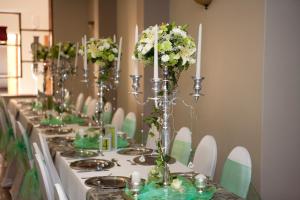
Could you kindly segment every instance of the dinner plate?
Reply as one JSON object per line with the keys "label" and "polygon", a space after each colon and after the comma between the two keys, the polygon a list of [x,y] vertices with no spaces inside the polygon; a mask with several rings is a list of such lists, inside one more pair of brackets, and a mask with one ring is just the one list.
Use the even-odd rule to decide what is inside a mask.
{"label": "dinner plate", "polygon": [[134,147],[130,147],[128,148],[124,148],[116,152],[119,154],[124,155],[130,155],[134,156],[138,155],[149,154],[153,152],[153,150],[148,148],[139,147],[135,148]]}
{"label": "dinner plate", "polygon": [[[133,160],[136,164],[143,165],[156,165],[156,160],[158,157],[158,155],[156,154],[151,155],[151,154],[149,155],[139,156],[134,158]],[[176,161],[176,159],[172,157],[169,157],[168,164],[174,164]]]}
{"label": "dinner plate", "polygon": [[99,176],[97,177],[92,177],[86,180],[85,183],[87,186],[94,187],[99,187],[109,189],[109,188],[118,189],[122,189],[126,187],[126,184],[128,184],[130,180],[130,178],[121,176]]}
{"label": "dinner plate", "polygon": [[73,169],[80,170],[91,170],[100,171],[104,169],[109,169],[113,167],[114,165],[114,163],[108,160],[100,159],[84,159],[86,160],[81,160],[75,161],[70,163],[70,167]]}
{"label": "dinner plate", "polygon": [[66,144],[73,143],[73,141],[76,139],[73,137],[67,137],[69,136],[65,137],[60,137],[56,136],[58,137],[53,137],[47,138],[47,141],[50,143],[62,144]]}
{"label": "dinner plate", "polygon": [[104,189],[96,187],[90,188],[87,192],[86,200],[133,200],[125,194],[124,189]]}
{"label": "dinner plate", "polygon": [[73,158],[88,158],[98,156],[98,153],[94,151],[84,150],[69,150],[65,151],[62,151],[60,155],[64,157]]}
{"label": "dinner plate", "polygon": [[58,134],[61,135],[70,133],[74,130],[71,128],[49,128],[45,130],[44,133],[50,135]]}
{"label": "dinner plate", "polygon": [[192,181],[194,180],[195,176],[196,176],[200,173],[192,172],[174,172],[176,173],[171,173],[171,177],[174,179],[180,176],[181,177],[183,177]]}

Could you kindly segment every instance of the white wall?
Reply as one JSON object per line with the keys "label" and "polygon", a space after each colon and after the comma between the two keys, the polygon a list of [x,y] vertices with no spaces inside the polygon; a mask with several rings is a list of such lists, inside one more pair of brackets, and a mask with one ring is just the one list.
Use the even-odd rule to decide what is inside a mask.
{"label": "white wall", "polygon": [[300,28],[299,24],[300,14],[300,1],[294,0],[266,0],[265,32],[265,45],[263,75],[263,106],[262,143],[262,153],[261,166],[262,174],[261,178],[262,192],[262,199],[267,200],[293,200],[300,199],[300,155],[300,75]]}

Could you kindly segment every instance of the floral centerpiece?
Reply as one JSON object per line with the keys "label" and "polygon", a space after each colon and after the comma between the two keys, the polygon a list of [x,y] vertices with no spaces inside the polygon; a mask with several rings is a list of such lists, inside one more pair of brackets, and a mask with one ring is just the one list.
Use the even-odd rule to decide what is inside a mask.
{"label": "floral centerpiece", "polygon": [[62,59],[69,60],[75,57],[76,53],[76,45],[74,43],[68,42],[64,42],[62,43],[57,43],[53,46],[51,48],[49,53],[49,57],[52,59],[56,59],[58,58],[59,50],[60,48],[60,55]]}
{"label": "floral centerpiece", "polygon": [[[109,77],[113,67],[114,63],[117,59],[118,55],[118,47],[116,43],[110,38],[97,39],[91,38],[87,43],[87,58],[88,62],[98,65],[103,72],[98,78],[104,81],[108,80]],[[82,56],[84,53],[84,46],[82,46],[79,51],[79,52]]]}
{"label": "floral centerpiece", "polygon": [[[182,71],[188,69],[190,65],[195,63],[195,58],[196,46],[194,41],[192,37],[187,34],[187,26],[179,26],[173,23],[171,24],[163,24],[159,26],[158,35],[158,61],[161,68],[167,65],[169,74],[169,79],[172,83],[170,86],[169,91],[171,91],[177,87],[177,83],[179,78]],[[154,26],[151,26],[142,32],[140,37],[135,47],[134,55],[135,59],[145,62],[147,64],[152,64],[154,59]]]}
{"label": "floral centerpiece", "polygon": [[[170,24],[161,24],[158,28],[158,59],[159,67],[163,68],[167,67],[169,84],[168,85],[168,90],[169,96],[176,90],[178,82],[181,72],[188,69],[190,65],[195,63],[195,58],[196,46],[194,41],[192,37],[187,34],[187,25],[181,26],[174,23]],[[147,64],[152,64],[154,60],[155,26],[151,26],[142,32],[138,41],[136,44],[134,54],[134,58],[138,60],[142,61]],[[149,125],[151,134],[154,129],[160,130],[162,125],[162,110],[154,107],[153,108],[151,115],[145,118],[145,123]],[[160,155],[157,160],[157,164],[155,168],[151,171],[149,176],[152,180],[156,178],[156,179],[160,180],[162,175],[161,175],[164,164],[168,158],[165,156],[163,156],[163,152],[162,148],[161,141],[158,141],[159,153]]]}
{"label": "floral centerpiece", "polygon": [[37,53],[36,51],[37,55],[36,54],[37,58],[37,61],[42,62],[46,62],[48,60],[49,56],[49,47],[44,45],[39,45],[37,49]]}

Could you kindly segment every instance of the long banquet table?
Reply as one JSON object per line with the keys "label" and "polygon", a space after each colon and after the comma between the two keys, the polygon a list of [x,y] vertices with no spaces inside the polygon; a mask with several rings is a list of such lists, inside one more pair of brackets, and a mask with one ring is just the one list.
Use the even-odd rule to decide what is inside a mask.
{"label": "long banquet table", "polygon": [[[67,195],[70,200],[81,200],[86,199],[86,194],[90,187],[86,186],[84,182],[89,177],[110,175],[115,176],[130,176],[132,172],[137,171],[140,173],[142,178],[146,179],[149,171],[153,166],[132,165],[128,160],[132,160],[135,156],[120,155],[115,151],[111,151],[109,152],[104,152],[104,156],[100,155],[94,158],[97,158],[111,160],[112,158],[116,159],[121,166],[115,166],[108,171],[102,171],[80,172],[76,170],[71,169],[69,165],[73,161],[80,159],[73,159],[62,157],[59,152],[56,153],[54,162],[58,172],[64,189]],[[25,126],[28,124],[32,124],[30,119],[27,115],[24,106],[22,106],[22,102],[30,101],[30,99],[19,99],[15,98],[10,100],[8,108],[15,116],[17,116],[19,121]],[[75,133],[64,135],[47,135],[43,133],[43,129],[33,126],[30,137],[30,142],[32,143],[36,142],[40,146],[39,134],[43,134],[47,137],[66,136],[74,136]],[[233,194],[226,191],[222,188],[219,187],[213,199],[220,200],[235,200],[240,198]],[[174,162],[176,163],[170,165],[170,172],[189,172],[192,170],[179,162]],[[88,128],[77,125],[67,125],[68,127],[72,127],[75,131],[81,128]]]}

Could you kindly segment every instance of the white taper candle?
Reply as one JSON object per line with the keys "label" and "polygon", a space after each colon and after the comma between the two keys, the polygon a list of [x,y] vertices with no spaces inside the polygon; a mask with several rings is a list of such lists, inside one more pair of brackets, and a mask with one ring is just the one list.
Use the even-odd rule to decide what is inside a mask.
{"label": "white taper candle", "polygon": [[87,38],[85,34],[84,37],[84,70],[87,70]]}
{"label": "white taper candle", "polygon": [[120,65],[122,50],[122,37],[120,37],[118,51],[117,66],[117,71],[121,70],[120,69]]}
{"label": "white taper candle", "polygon": [[74,67],[76,70],[77,66],[78,58],[78,53],[79,45],[77,41],[76,46],[76,51],[75,58]]}
{"label": "white taper candle", "polygon": [[198,36],[197,51],[196,69],[196,78],[200,78],[201,64],[201,54],[202,38],[202,24],[199,24],[198,31]]}
{"label": "white taper candle", "polygon": [[61,47],[61,43],[57,44],[59,45],[58,54],[57,63],[57,67],[60,67],[60,61]]}
{"label": "white taper candle", "polygon": [[[134,75],[138,75],[138,62],[135,58],[133,61],[133,73]],[[134,39],[135,45],[133,46],[136,46],[138,42],[138,25],[136,25],[135,30],[135,41]]]}
{"label": "white taper candle", "polygon": [[158,28],[157,24],[154,28],[154,78],[153,76],[154,80],[158,79]]}

